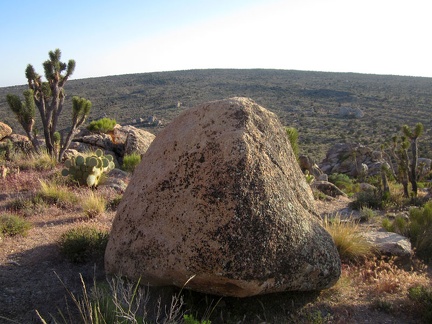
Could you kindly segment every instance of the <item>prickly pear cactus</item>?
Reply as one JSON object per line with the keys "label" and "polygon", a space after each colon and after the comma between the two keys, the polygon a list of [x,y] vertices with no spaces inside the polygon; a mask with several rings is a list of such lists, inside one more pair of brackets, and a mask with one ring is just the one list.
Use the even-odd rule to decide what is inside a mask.
{"label": "prickly pear cactus", "polygon": [[75,156],[70,158],[65,161],[65,166],[66,168],[62,170],[61,174],[64,176],[71,176],[75,180],[81,185],[86,185],[90,187],[96,187],[99,183],[101,177],[104,172],[108,172],[114,168],[115,166],[112,155],[104,155],[102,149],[97,149],[94,154],[86,156],[82,155]]}

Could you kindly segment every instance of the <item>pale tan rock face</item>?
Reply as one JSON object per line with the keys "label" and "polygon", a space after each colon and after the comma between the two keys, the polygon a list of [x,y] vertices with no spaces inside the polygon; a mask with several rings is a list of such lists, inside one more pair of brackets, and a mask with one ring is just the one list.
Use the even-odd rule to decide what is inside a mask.
{"label": "pale tan rock face", "polygon": [[12,134],[12,128],[6,124],[2,122],[0,122],[0,140],[1,140],[6,137]]}
{"label": "pale tan rock face", "polygon": [[340,259],[330,235],[321,227],[315,214],[313,196],[295,159],[284,129],[275,115],[247,98],[233,98],[212,102],[187,110],[158,134],[145,154],[127,188],[114,221],[105,256],[106,272],[124,275],[150,285],[183,285],[190,277],[195,276],[188,284],[189,288],[206,293],[242,297],[289,290],[313,290],[327,288],[336,282],[340,274]]}

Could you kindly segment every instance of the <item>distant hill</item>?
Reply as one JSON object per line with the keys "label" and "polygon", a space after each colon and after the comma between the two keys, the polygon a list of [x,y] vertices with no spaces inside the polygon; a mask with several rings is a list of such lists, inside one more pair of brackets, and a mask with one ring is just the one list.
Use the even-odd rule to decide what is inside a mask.
{"label": "distant hill", "polygon": [[[420,141],[420,156],[432,158],[431,142],[432,132],[432,78],[372,75],[348,73],[308,72],[304,71],[255,69],[209,69],[168,72],[133,74],[74,80],[69,81],[65,88],[68,97],[60,125],[61,129],[68,127],[72,95],[78,95],[91,100],[93,104],[91,119],[107,116],[116,119],[119,124],[131,124],[138,119],[154,116],[162,122],[162,126],[145,128],[151,132],[156,133],[182,111],[188,108],[207,101],[237,96],[249,97],[278,115],[284,125],[296,127],[300,134],[300,145],[301,153],[309,154],[317,161],[321,161],[330,145],[341,142],[357,142],[377,148],[396,133],[400,133],[400,126],[406,124],[412,126],[421,121],[425,127],[425,133]],[[22,132],[9,109],[5,99],[7,93],[21,94],[26,86],[0,87],[0,120],[10,124],[16,132]]]}

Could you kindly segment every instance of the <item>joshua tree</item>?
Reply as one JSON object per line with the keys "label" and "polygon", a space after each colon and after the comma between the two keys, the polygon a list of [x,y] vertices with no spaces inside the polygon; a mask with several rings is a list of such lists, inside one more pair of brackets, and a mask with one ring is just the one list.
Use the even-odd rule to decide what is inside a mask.
{"label": "joshua tree", "polygon": [[411,148],[412,158],[409,173],[409,179],[411,183],[412,187],[412,191],[415,196],[417,195],[417,175],[418,153],[418,139],[423,132],[424,128],[422,123],[417,123],[412,131],[407,125],[402,126],[402,130],[405,136],[410,139],[411,143]]}
{"label": "joshua tree", "polygon": [[36,152],[39,153],[40,149],[39,144],[34,133],[33,127],[35,122],[35,103],[33,99],[33,91],[29,89],[23,92],[26,101],[22,102],[19,97],[14,95],[8,94],[6,98],[9,106],[16,116],[19,122],[23,128],[29,139],[32,143]]}
{"label": "joshua tree", "polygon": [[42,77],[36,73],[32,65],[28,65],[25,72],[29,89],[24,92],[25,102],[21,103],[19,97],[14,95],[8,95],[7,100],[10,107],[23,127],[37,152],[40,150],[39,145],[33,133],[35,107],[38,108],[41,118],[47,151],[59,160],[63,157],[64,152],[68,147],[77,129],[84,121],[90,111],[91,105],[90,101],[78,97],[73,100],[72,127],[70,132],[65,139],[61,139],[60,149],[57,154],[55,147],[56,137],[55,135],[59,117],[62,111],[65,97],[64,85],[75,70],[75,61],[70,59],[67,64],[60,61],[62,52],[58,49],[49,52],[49,59],[43,63],[46,81],[42,83]]}
{"label": "joshua tree", "polygon": [[403,185],[404,197],[409,197],[408,187],[409,171],[409,162],[408,149],[410,144],[407,139],[403,136],[399,139],[397,135],[392,138],[391,153],[393,157],[397,164],[397,171],[395,175],[399,182]]}

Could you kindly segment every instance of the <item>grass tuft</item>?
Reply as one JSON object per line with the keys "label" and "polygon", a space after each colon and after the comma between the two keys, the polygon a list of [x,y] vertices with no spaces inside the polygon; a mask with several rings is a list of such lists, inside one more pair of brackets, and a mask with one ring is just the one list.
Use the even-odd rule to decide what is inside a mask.
{"label": "grass tuft", "polygon": [[85,215],[89,218],[94,218],[103,214],[106,210],[106,206],[107,204],[105,198],[101,196],[97,195],[90,191],[90,195],[85,198],[82,203],[82,207]]}
{"label": "grass tuft", "polygon": [[340,217],[336,217],[332,219],[326,218],[324,224],[326,229],[331,235],[339,252],[341,260],[345,262],[357,262],[370,257],[373,255],[373,250],[372,245],[360,234],[359,225],[351,221],[342,221]]}
{"label": "grass tuft", "polygon": [[40,189],[38,193],[39,198],[40,198],[44,201],[49,204],[53,204],[57,205],[61,207],[65,207],[69,206],[77,201],[76,195],[67,188],[61,185],[59,185],[53,182],[46,182],[40,179]]}

